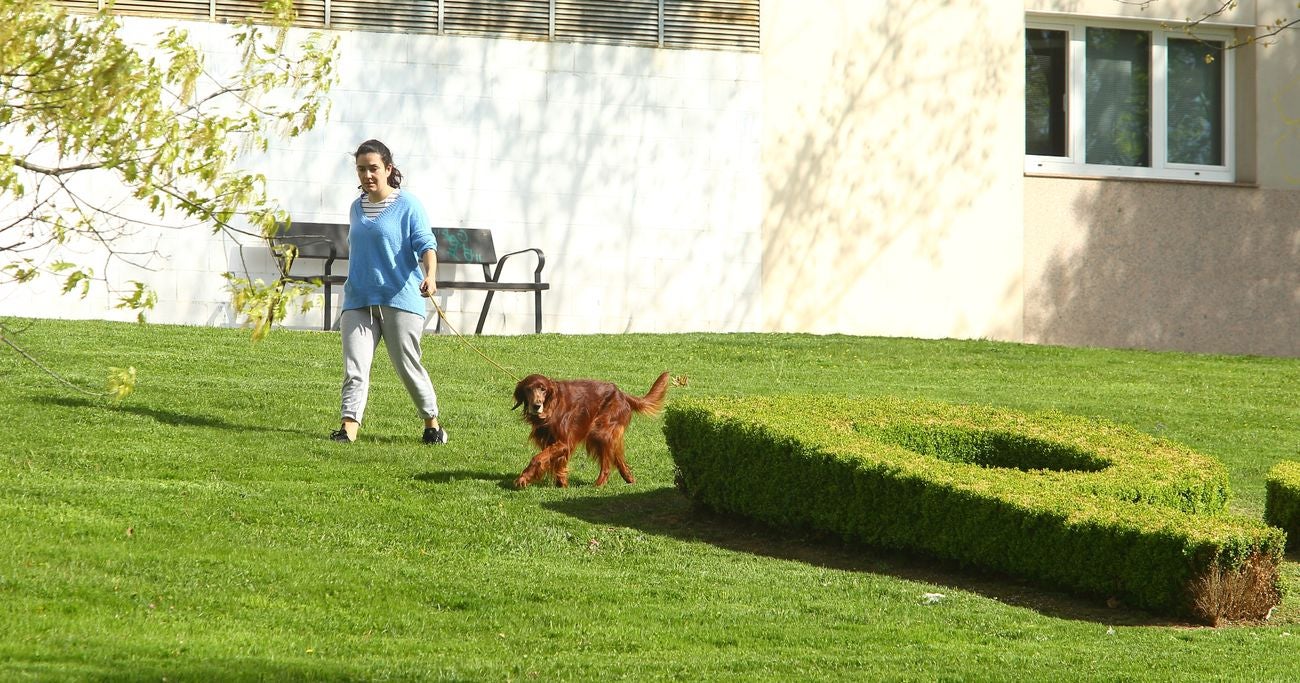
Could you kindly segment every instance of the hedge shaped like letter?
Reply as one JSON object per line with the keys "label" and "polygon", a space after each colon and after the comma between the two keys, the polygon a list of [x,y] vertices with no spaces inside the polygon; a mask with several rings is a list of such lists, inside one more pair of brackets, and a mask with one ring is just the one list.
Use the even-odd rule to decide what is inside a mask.
{"label": "hedge shaped like letter", "polygon": [[1300,548],[1300,461],[1280,461],[1271,468],[1266,479],[1266,500],[1264,517],[1265,521],[1286,531],[1288,538],[1288,548],[1293,549]]}
{"label": "hedge shaped like letter", "polygon": [[1120,598],[1132,606],[1189,616],[1208,623],[1263,617],[1282,597],[1278,569],[1285,545],[1285,533],[1260,522],[1227,514],[1227,471],[1219,462],[1175,444],[1112,423],[1056,413],[1037,413],[889,398],[859,399],[804,397],[681,399],[667,408],[664,430],[678,469],[678,484],[693,500],[719,511],[743,515],[777,526],[816,529],[869,545],[915,550],[1086,594]]}

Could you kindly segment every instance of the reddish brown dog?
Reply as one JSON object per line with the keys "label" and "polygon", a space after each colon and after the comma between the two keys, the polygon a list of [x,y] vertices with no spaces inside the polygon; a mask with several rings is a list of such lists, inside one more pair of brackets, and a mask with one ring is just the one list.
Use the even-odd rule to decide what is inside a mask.
{"label": "reddish brown dog", "polygon": [[593,380],[555,380],[535,374],[522,379],[514,389],[515,407],[525,406],[523,417],[531,426],[530,439],[540,450],[514,483],[521,490],[550,472],[557,486],[568,486],[568,458],[579,443],[584,443],[587,451],[599,464],[599,475],[594,484],[599,487],[606,483],[612,467],[616,467],[626,483],[634,483],[634,478],[625,461],[624,433],[634,413],[653,415],[660,409],[668,386],[669,372],[659,376],[646,396],[640,398],[626,394],[613,383]]}

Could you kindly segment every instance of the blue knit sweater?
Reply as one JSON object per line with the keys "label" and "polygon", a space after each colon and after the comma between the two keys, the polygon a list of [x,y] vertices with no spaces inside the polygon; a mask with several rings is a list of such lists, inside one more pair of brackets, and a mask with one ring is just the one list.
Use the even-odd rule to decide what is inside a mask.
{"label": "blue knit sweater", "polygon": [[420,265],[420,257],[427,250],[437,248],[428,217],[419,201],[406,192],[400,192],[396,200],[373,219],[365,217],[359,196],[351,205],[350,215],[348,279],[345,284],[343,310],[357,309],[377,305],[388,306],[426,316],[426,305],[418,289],[424,275]]}

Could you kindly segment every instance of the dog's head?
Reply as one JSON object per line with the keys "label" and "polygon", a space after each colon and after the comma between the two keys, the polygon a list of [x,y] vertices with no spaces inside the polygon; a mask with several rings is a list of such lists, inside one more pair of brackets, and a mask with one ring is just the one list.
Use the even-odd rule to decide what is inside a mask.
{"label": "dog's head", "polygon": [[515,404],[511,410],[524,406],[526,417],[545,420],[547,416],[548,399],[554,392],[554,385],[551,380],[541,375],[533,374],[518,382],[514,392]]}

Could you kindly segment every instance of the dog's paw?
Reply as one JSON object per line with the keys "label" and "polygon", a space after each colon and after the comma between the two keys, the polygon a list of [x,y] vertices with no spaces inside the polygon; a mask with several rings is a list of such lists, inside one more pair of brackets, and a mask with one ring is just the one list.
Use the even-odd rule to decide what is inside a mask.
{"label": "dog's paw", "polygon": [[526,477],[520,476],[515,480],[514,484],[515,488],[520,490],[524,489],[529,485],[530,481]]}

